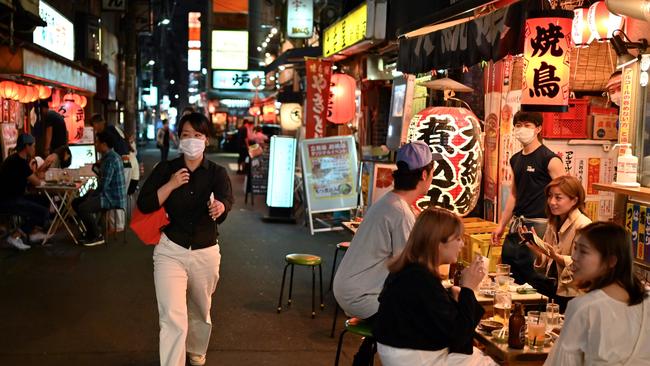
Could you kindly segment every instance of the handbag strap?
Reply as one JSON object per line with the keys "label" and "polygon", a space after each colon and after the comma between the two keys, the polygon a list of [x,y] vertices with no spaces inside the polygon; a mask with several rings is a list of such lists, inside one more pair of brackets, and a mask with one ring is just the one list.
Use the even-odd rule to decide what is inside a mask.
{"label": "handbag strap", "polygon": [[627,359],[623,364],[623,366],[627,366],[630,365],[634,358],[638,354],[640,347],[640,345],[643,344],[646,327],[647,319],[646,305],[646,301],[644,300],[641,307],[642,315],[642,319],[640,328],[639,333],[636,339],[636,342],[632,351],[630,355]]}

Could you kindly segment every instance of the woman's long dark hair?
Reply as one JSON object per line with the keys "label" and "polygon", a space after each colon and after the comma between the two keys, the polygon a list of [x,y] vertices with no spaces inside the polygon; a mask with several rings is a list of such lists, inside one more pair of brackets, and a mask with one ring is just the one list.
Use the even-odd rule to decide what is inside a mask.
{"label": "woman's long dark hair", "polygon": [[441,208],[429,207],[420,213],[411,232],[404,250],[388,264],[388,268],[391,273],[399,272],[408,265],[416,263],[426,268],[436,277],[441,278],[438,272],[439,258],[439,252],[438,248],[441,243],[447,242],[450,237],[461,234],[463,230],[463,224],[459,217],[450,211]]}
{"label": "woman's long dark hair", "polygon": [[611,259],[615,259],[616,263],[599,277],[589,283],[580,285],[589,291],[600,289],[614,283],[621,285],[627,292],[629,296],[628,305],[633,305],[641,303],[647,296],[645,289],[639,278],[635,274],[633,268],[633,260],[631,240],[629,235],[623,227],[617,224],[609,222],[595,222],[586,226],[577,232],[577,236],[586,239],[593,248],[600,253],[603,263],[609,263]]}

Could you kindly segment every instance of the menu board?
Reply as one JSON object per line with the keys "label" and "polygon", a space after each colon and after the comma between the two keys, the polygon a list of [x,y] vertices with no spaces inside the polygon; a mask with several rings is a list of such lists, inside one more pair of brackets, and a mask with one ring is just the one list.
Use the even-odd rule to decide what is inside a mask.
{"label": "menu board", "polygon": [[307,199],[310,212],[326,212],[356,208],[358,196],[357,179],[358,162],[353,136],[338,136],[325,138],[303,140],[300,145]]}
{"label": "menu board", "polygon": [[268,181],[268,189],[266,202],[269,207],[276,207],[289,208],[293,207],[293,197],[294,185],[295,167],[296,139],[292,137],[278,136],[272,136],[270,143],[270,153]]}
{"label": "menu board", "polygon": [[0,128],[2,141],[2,159],[6,159],[16,146],[17,138],[19,133],[14,123],[0,123]]}
{"label": "menu board", "polygon": [[251,186],[251,190],[253,194],[267,194],[267,187],[269,163],[269,149],[268,145],[263,147],[263,153],[255,158],[251,159],[250,166],[251,171],[250,174]]}

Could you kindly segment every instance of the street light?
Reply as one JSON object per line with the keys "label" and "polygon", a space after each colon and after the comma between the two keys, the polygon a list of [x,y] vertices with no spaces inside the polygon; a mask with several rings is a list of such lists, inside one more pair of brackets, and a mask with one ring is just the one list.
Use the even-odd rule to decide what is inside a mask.
{"label": "street light", "polygon": [[173,79],[172,79],[168,82],[172,85],[176,84],[175,83],[175,80]]}
{"label": "street light", "polygon": [[171,21],[169,21],[171,20],[167,18],[163,18],[160,22],[161,25],[169,25]]}
{"label": "street light", "polygon": [[152,66],[155,65],[155,61],[153,60],[149,60],[147,64],[148,66]]}

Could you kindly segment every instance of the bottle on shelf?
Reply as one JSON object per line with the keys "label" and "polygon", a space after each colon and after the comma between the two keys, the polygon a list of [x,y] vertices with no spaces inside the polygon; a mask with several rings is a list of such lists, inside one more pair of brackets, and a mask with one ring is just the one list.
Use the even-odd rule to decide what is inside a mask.
{"label": "bottle on shelf", "polygon": [[516,349],[523,349],[525,344],[525,340],[526,320],[524,314],[523,305],[520,303],[515,303],[514,308],[509,319],[508,330],[508,347]]}
{"label": "bottle on shelf", "polygon": [[622,144],[615,144],[614,146],[626,147],[623,155],[619,155],[618,158],[616,168],[616,179],[615,184],[630,187],[639,187],[640,185],[637,181],[638,158],[632,154],[631,144],[627,143]]}

